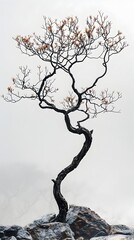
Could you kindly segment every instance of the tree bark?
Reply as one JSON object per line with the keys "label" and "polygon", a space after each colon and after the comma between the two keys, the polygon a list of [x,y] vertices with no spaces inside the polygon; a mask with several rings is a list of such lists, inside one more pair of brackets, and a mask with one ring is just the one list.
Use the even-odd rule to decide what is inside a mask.
{"label": "tree bark", "polygon": [[67,213],[68,211],[68,204],[67,202],[61,193],[61,183],[63,180],[67,175],[69,173],[75,169],[79,164],[88,151],[91,145],[92,141],[92,134],[93,130],[90,131],[83,127],[82,128],[79,124],[78,128],[75,128],[71,125],[69,116],[66,112],[65,117],[65,119],[66,125],[69,131],[75,134],[84,135],[85,139],[84,143],[80,151],[73,159],[72,163],[61,171],[58,175],[56,179],[57,180],[51,180],[54,182],[53,191],[54,197],[57,203],[59,209],[59,213],[53,221],[61,222],[65,222]]}

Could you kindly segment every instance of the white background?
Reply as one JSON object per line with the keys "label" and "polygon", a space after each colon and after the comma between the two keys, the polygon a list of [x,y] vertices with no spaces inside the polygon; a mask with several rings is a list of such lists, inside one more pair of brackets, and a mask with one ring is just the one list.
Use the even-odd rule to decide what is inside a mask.
{"label": "white background", "polygon": [[[121,114],[105,114],[101,115],[96,119],[90,120],[85,124],[88,129],[94,129],[93,140],[92,146],[88,154],[77,169],[66,178],[63,184],[63,192],[69,204],[75,204],[89,207],[96,212],[110,224],[126,224],[134,227],[134,151],[133,147],[134,143],[134,110],[133,106],[134,100],[133,90],[134,86],[134,29],[133,25],[134,21],[134,4],[133,0],[66,0],[25,0],[21,1],[15,0],[0,0],[0,57],[1,61],[0,80],[0,94],[7,94],[7,87],[11,85],[11,80],[18,72],[18,67],[22,65],[29,65],[33,72],[36,79],[36,66],[40,64],[40,60],[22,55],[16,47],[16,43],[12,38],[19,34],[25,35],[34,33],[41,33],[41,27],[43,23],[43,16],[54,18],[63,18],[67,16],[79,16],[80,22],[84,23],[88,15],[95,15],[100,11],[107,15],[112,22],[112,26],[115,31],[119,30],[123,32],[130,46],[110,61],[108,74],[99,85],[100,90],[106,88],[122,92],[123,97],[117,104],[117,109],[121,109]],[[46,213],[57,212],[57,207],[52,194],[52,184],[51,179],[56,177],[59,171],[70,163],[73,157],[79,150],[83,142],[83,138],[73,135],[67,131],[62,116],[54,112],[44,111],[39,108],[37,102],[29,101],[24,101],[17,104],[5,103],[1,97],[0,102],[0,224],[20,224],[24,225]],[[85,70],[79,68],[79,73],[82,79],[85,77],[90,78],[90,65],[86,64]],[[94,66],[94,70],[97,74],[97,68]]]}

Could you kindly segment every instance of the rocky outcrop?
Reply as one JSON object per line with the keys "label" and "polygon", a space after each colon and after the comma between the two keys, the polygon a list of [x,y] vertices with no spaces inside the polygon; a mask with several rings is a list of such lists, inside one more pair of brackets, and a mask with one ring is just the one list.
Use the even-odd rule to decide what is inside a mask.
{"label": "rocky outcrop", "polygon": [[68,224],[64,223],[60,223],[56,222],[52,223],[43,223],[43,222],[40,224],[36,223],[32,224],[29,225],[24,228],[22,228],[18,226],[5,227],[3,226],[0,227],[0,240],[46,240],[64,240],[62,239],[71,240],[75,240],[74,235],[74,234],[71,230]]}
{"label": "rocky outcrop", "polygon": [[134,240],[134,236],[133,235],[131,236],[116,234],[118,235],[110,235],[106,237],[99,237],[91,238],[91,240]]}
{"label": "rocky outcrop", "polygon": [[124,225],[111,225],[111,230],[110,228],[109,236],[103,237],[105,236],[101,237],[94,237],[90,239],[92,240],[134,240],[134,229],[132,229]]}
{"label": "rocky outcrop", "polygon": [[99,217],[96,213],[89,208],[83,207],[73,206],[72,204],[69,209],[66,220],[75,235],[75,239],[82,237],[83,237],[84,240],[87,240],[95,236],[107,236],[109,233],[110,229],[110,225],[105,221]]}
{"label": "rocky outcrop", "polygon": [[8,226],[0,226],[0,239],[3,240],[17,240],[15,239],[20,240],[24,239],[27,240],[32,240],[32,238],[29,232],[25,229],[19,226],[15,225],[14,225],[10,227]]}
{"label": "rocky outcrop", "polygon": [[112,235],[115,234],[130,235],[134,235],[134,229],[130,229],[130,228],[124,225],[112,225],[111,228],[110,233],[108,233]]}
{"label": "rocky outcrop", "polygon": [[71,230],[68,224],[64,223],[55,222],[53,223],[49,223],[38,225],[37,226],[33,228],[29,228],[29,231],[31,235],[33,240],[42,240],[46,239],[51,240],[49,239],[56,240],[64,240],[62,239],[71,240],[75,240],[74,235],[74,234]]}
{"label": "rocky outcrop", "polygon": [[66,219],[66,223],[54,222],[51,221],[55,218],[55,214],[50,214],[46,215],[41,218],[34,221],[30,224],[23,228],[15,225],[11,226],[0,226],[0,240],[58,240],[102,240],[134,240],[134,229],[131,229],[126,226],[122,225],[114,225],[110,226],[106,221],[101,218],[94,212],[90,209],[85,207],[80,207],[72,205],[69,209]]}

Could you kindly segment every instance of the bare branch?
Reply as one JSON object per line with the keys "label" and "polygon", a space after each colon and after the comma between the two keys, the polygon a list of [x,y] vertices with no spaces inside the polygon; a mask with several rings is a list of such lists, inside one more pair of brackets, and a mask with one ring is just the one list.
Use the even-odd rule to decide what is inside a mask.
{"label": "bare branch", "polygon": [[[99,14],[95,17],[90,16],[87,18],[85,30],[81,30],[78,25],[79,22],[77,17],[69,17],[59,21],[44,17],[43,36],[39,36],[34,33],[33,35],[23,36],[18,35],[15,39],[21,52],[30,56],[36,55],[44,61],[49,62],[53,70],[50,73],[46,68],[44,72],[39,65],[38,68],[38,80],[33,84],[30,78],[31,73],[27,66],[25,67],[20,67],[20,73],[13,80],[13,86],[8,87],[8,97],[4,97],[5,101],[16,102],[22,99],[38,99],[40,107],[44,109],[53,109],[57,111],[67,111],[68,114],[77,110],[85,113],[85,117],[79,121],[81,122],[85,121],[91,116],[96,117],[98,113],[115,111],[113,104],[121,97],[120,95],[114,96],[112,92],[111,96],[106,89],[105,92],[105,99],[102,100],[100,96],[94,95],[95,91],[94,89],[100,79],[101,79],[106,75],[108,68],[108,63],[112,56],[122,51],[127,45],[121,32],[119,30],[115,35],[111,35],[111,23],[105,15],[99,12]],[[104,68],[102,72],[97,78],[92,80],[92,84],[84,89],[80,92],[75,85],[77,80],[72,72],[73,65],[86,61],[84,60],[88,58],[90,62],[93,59],[100,60],[103,67]],[[68,74],[71,80],[71,86],[72,92],[62,100],[63,109],[61,109],[54,104],[55,100],[53,95],[59,90],[53,86],[55,81],[53,78],[59,69],[62,70]]]}

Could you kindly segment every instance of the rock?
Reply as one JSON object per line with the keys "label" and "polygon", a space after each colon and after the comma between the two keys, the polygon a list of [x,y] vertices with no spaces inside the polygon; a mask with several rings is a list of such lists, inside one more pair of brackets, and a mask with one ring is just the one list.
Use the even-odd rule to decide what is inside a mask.
{"label": "rock", "polygon": [[2,226],[0,226],[0,238],[4,237],[4,231],[6,227]]}
{"label": "rock", "polygon": [[32,238],[28,232],[26,231],[27,230],[19,226],[15,225],[12,226],[0,226],[0,240],[32,240]]}
{"label": "rock", "polygon": [[42,240],[46,239],[50,240],[75,240],[73,235],[74,235],[70,228],[68,224],[64,223],[54,222],[52,223],[46,223],[34,226],[32,225],[30,225],[27,229],[31,235],[33,240]]}
{"label": "rock", "polygon": [[75,235],[75,239],[80,239],[80,237],[84,239],[84,240],[88,240],[93,237],[98,236],[107,236],[109,233],[110,229],[110,225],[107,223],[96,214],[95,212],[91,211],[91,209],[86,207],[80,207],[71,205],[68,212],[67,216],[66,221],[70,226],[71,230],[73,231]]}
{"label": "rock", "polygon": [[111,235],[104,237],[96,237],[89,239],[92,240],[134,240],[134,236],[133,235],[129,236],[120,234],[115,234],[117,235]]}
{"label": "rock", "polygon": [[12,236],[16,237],[18,232],[18,231],[22,228],[16,225],[14,225],[10,227],[6,227],[4,230],[4,235],[8,237],[12,237]]}
{"label": "rock", "polygon": [[17,240],[17,237],[16,239],[13,235],[12,237],[4,237],[0,239],[2,240]]}
{"label": "rock", "polygon": [[134,229],[128,227],[124,225],[111,225],[111,228],[109,233],[110,235],[106,237],[100,237],[92,238],[92,240],[134,240]]}
{"label": "rock", "polygon": [[30,224],[26,226],[26,229],[29,229],[27,228],[31,229],[39,225],[40,225],[51,222],[52,220],[53,219],[57,216],[54,214],[46,214],[48,215],[44,215],[39,219],[35,220]]}
{"label": "rock", "polygon": [[23,240],[21,239],[26,240],[32,240],[32,238],[28,231],[25,231],[27,230],[22,228],[20,229],[19,230],[17,234],[17,240]]}
{"label": "rock", "polygon": [[4,232],[2,231],[0,231],[0,238],[3,237],[4,237]]}
{"label": "rock", "polygon": [[128,227],[124,225],[111,225],[110,235],[111,233],[111,235],[116,234],[133,235],[134,235],[134,229]]}

